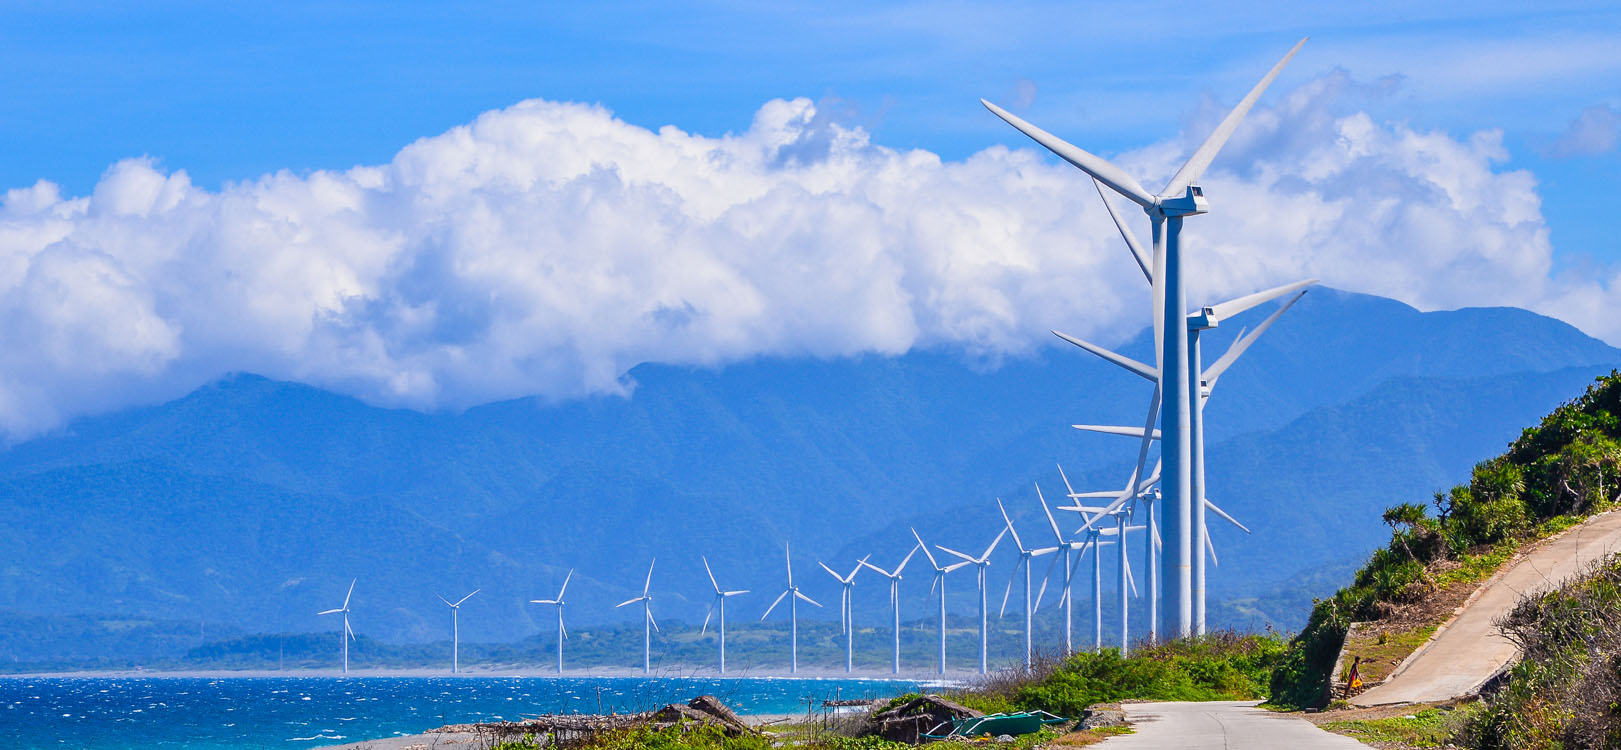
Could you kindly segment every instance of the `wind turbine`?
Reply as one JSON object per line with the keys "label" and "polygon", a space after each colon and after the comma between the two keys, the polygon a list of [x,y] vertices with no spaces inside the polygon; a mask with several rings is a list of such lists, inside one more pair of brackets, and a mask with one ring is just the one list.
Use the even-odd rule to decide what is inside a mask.
{"label": "wind turbine", "polygon": [[[1064,575],[1059,604],[1064,610],[1064,641],[1066,654],[1073,652],[1072,620],[1073,598],[1072,594],[1073,568],[1078,561],[1078,555],[1083,555],[1088,545],[1088,541],[1066,539],[1061,532],[1038,484],[1036,491],[1062,556],[1056,556],[1043,578],[1041,587],[1036,597],[1035,611],[1039,611],[1050,576],[1056,567],[1062,563]],[[1102,509],[1078,505],[1061,508],[1066,510],[1098,512]],[[1067,475],[1063,480],[1068,487]],[[1061,477],[1064,470],[1059,466]]]}
{"label": "wind turbine", "polygon": [[[1206,511],[1211,505],[1206,497],[1204,474],[1203,410],[1218,379],[1271,326],[1305,294],[1304,288],[1318,282],[1315,278],[1276,287],[1205,308],[1188,318],[1190,348],[1187,356],[1199,387],[1198,398],[1190,412],[1193,514],[1192,519],[1196,549],[1209,551]],[[1220,320],[1232,317],[1292,292],[1296,293],[1250,332],[1241,331],[1223,355],[1207,369],[1203,369],[1198,333],[1218,324]],[[1205,554],[1195,555],[1192,564],[1193,627],[1196,634],[1203,635],[1206,630],[1206,579]],[[1071,336],[1054,331],[1056,335],[1134,373],[1159,383],[1146,365]],[[1160,439],[1161,431],[1128,426],[1072,425],[1079,430],[1138,437],[1144,446]],[[1157,592],[1149,595],[1150,613],[1150,641],[1157,637]],[[1160,543],[1152,501],[1137,497],[1149,507],[1148,524],[1154,546]],[[1150,589],[1156,589],[1157,565],[1150,565]],[[1121,229],[1129,247],[1136,247],[1136,241],[1122,224]],[[1086,493],[1092,497],[1106,496],[1110,493]],[[1160,472],[1157,467],[1152,479],[1157,480]]]}
{"label": "wind turbine", "polygon": [[864,556],[856,565],[847,576],[842,577],[824,563],[818,562],[819,566],[841,584],[841,624],[842,632],[846,637],[846,672],[850,673],[853,669],[853,644],[852,599],[853,579],[870,556]]}
{"label": "wind turbine", "polygon": [[716,614],[717,610],[719,615],[718,625],[719,659],[718,669],[720,674],[725,675],[725,609],[726,599],[749,592],[745,590],[724,591],[717,584],[705,555],[702,559],[707,574],[715,593],[714,601],[706,615],[704,623],[701,629],[701,635],[707,632],[707,626],[712,615]]}
{"label": "wind turbine", "polygon": [[[996,115],[1103,185],[1139,204],[1150,218],[1153,248],[1151,278],[1154,290],[1158,352],[1154,378],[1160,387],[1150,412],[1163,411],[1159,416],[1164,432],[1175,437],[1161,446],[1164,498],[1167,506],[1164,520],[1166,571],[1163,596],[1176,607],[1166,612],[1168,630],[1180,638],[1193,633],[1193,525],[1192,406],[1188,326],[1163,323],[1181,320],[1188,310],[1181,237],[1184,218],[1208,212],[1208,203],[1198,180],[1253,105],[1305,42],[1302,38],[1229,113],[1158,194],[1149,193],[1134,177],[1104,159],[1072,145],[983,99],[981,103]],[[1129,489],[1133,489],[1144,464],[1142,451]],[[1133,492],[1114,501],[1120,505],[1132,499]],[[1140,265],[1146,266],[1143,253],[1136,252]]]}
{"label": "wind turbine", "polygon": [[899,585],[902,578],[902,572],[917,551],[918,547],[913,547],[907,554],[893,572],[886,571],[864,560],[861,564],[889,578],[893,620],[892,628],[893,640],[892,665],[892,674],[899,674],[899,656],[900,646],[899,629],[900,625],[899,608]]}
{"label": "wind turbine", "polygon": [[962,559],[977,568],[977,581],[979,597],[980,633],[979,671],[982,675],[987,673],[988,634],[987,619],[987,569],[990,564],[989,557],[1008,531],[1008,527],[1004,527],[986,550],[977,558],[936,544],[937,549]]}
{"label": "wind turbine", "polygon": [[788,598],[789,604],[791,639],[791,657],[790,674],[797,674],[797,600],[802,600],[817,607],[822,606],[801,592],[793,583],[791,557],[788,547],[785,543],[785,558],[787,562],[787,587],[764,613],[760,619],[764,621],[775,608],[784,598]]}
{"label": "wind turbine", "polygon": [[572,568],[567,575],[556,597],[551,600],[531,600],[531,603],[555,605],[557,609],[557,674],[561,674],[563,669],[563,642],[567,637],[566,629],[564,625],[563,615],[564,595],[573,572]]}
{"label": "wind turbine", "polygon": [[619,604],[614,608],[621,608],[638,602],[642,603],[644,610],[644,675],[650,674],[650,642],[651,632],[659,630],[650,611],[650,605],[652,598],[650,594],[650,582],[656,560],[655,557],[650,563],[642,595]]}
{"label": "wind turbine", "polygon": [[942,567],[928,550],[927,546],[915,530],[910,529],[920,549],[924,552],[934,571],[933,581],[931,583],[930,594],[934,593],[936,586],[939,590],[939,658],[938,673],[944,676],[946,668],[946,574],[973,563],[964,561]]}
{"label": "wind turbine", "polygon": [[459,673],[459,606],[482,589],[476,589],[453,604],[441,596],[435,595],[451,609],[453,618],[453,674]]}
{"label": "wind turbine", "polygon": [[999,498],[997,503],[1008,530],[1011,534],[1020,554],[1020,558],[1006,588],[999,616],[1003,616],[1013,583],[1022,567],[1024,574],[1024,663],[1027,670],[1032,666],[1032,626],[1031,563],[1034,558],[1058,551],[1059,547],[1032,549],[1025,548]]}
{"label": "wind turbine", "polygon": [[348,650],[349,642],[355,638],[348,619],[350,601],[357,579],[353,579],[345,598],[342,607],[319,612],[317,616],[338,613],[342,613],[343,631],[341,635],[343,658],[343,674],[348,674]]}

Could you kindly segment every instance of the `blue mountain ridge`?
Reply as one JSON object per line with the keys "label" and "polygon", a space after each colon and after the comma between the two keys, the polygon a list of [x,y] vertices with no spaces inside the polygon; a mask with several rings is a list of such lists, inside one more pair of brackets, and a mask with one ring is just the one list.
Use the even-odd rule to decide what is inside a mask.
{"label": "blue mountain ridge", "polygon": [[[887,567],[904,555],[913,525],[932,542],[980,548],[997,532],[994,498],[1002,495],[1027,538],[1047,529],[1030,485],[1037,480],[1057,500],[1059,460],[1087,488],[1119,486],[1135,445],[1128,439],[1076,433],[1071,422],[1140,422],[1150,385],[1077,349],[1058,343],[991,365],[946,350],[828,359],[756,359],[716,369],[642,365],[627,374],[633,393],[554,403],[527,397],[450,414],[379,408],[317,388],[244,374],[226,377],[171,402],[78,420],[59,432],[0,452],[0,609],[36,614],[79,613],[206,621],[249,632],[330,630],[313,612],[336,606],[355,577],[355,628],[384,640],[442,639],[445,615],[436,597],[484,588],[463,610],[463,638],[503,641],[546,630],[552,614],[526,601],[549,596],[572,567],[569,618],[582,623],[633,617],[611,606],[636,593],[654,555],[655,614],[665,620],[700,620],[709,599],[699,555],[706,554],[724,586],[752,589],[737,610],[763,609],[783,584],[783,543],[792,543],[796,579],[830,608],[809,616],[836,618],[837,593],[817,559],[844,570],[862,553]],[[1447,487],[1596,375],[1621,364],[1621,352],[1554,319],[1504,307],[1423,313],[1391,300],[1319,288],[1306,296],[1223,378],[1207,409],[1211,496],[1256,531],[1249,537],[1219,524],[1214,532],[1222,564],[1212,574],[1212,609],[1232,624],[1298,624],[1288,602],[1309,601],[1314,572],[1360,556],[1385,535],[1378,510]],[[1269,311],[1261,308],[1208,334],[1207,361]],[[921,606],[929,578],[918,566],[903,585],[908,607]],[[881,588],[858,578],[858,606],[871,613],[885,605]],[[1115,346],[1141,360],[1153,357],[1147,331]],[[1013,561],[1003,550],[992,573],[998,601]]]}

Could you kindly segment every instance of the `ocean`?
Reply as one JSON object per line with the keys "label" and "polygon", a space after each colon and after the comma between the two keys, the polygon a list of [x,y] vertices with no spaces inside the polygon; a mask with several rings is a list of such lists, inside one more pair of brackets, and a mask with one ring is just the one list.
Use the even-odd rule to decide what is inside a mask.
{"label": "ocean", "polygon": [[744,714],[805,712],[808,699],[885,697],[917,689],[918,681],[818,679],[749,679],[534,677],[320,677],[134,677],[0,678],[0,740],[11,750],[76,748],[220,750],[244,748],[291,750],[416,733],[447,724],[491,720],[511,720],[542,713],[636,712],[710,693]]}

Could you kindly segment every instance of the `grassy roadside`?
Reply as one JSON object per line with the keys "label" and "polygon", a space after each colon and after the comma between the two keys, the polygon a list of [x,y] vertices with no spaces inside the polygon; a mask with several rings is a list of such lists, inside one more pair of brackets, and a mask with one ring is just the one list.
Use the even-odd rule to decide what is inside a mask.
{"label": "grassy roadside", "polygon": [[1352,622],[1371,623],[1376,669],[1388,670],[1424,641],[1416,635],[1445,621],[1477,586],[1526,545],[1551,536],[1616,505],[1621,487],[1621,373],[1612,372],[1523,432],[1502,455],[1476,465],[1469,483],[1435,495],[1429,506],[1405,502],[1388,508],[1382,518],[1393,529],[1390,545],[1376,551],[1349,586],[1316,603],[1306,626],[1291,642],[1270,684],[1274,702],[1287,707],[1321,707],[1329,701],[1333,665]]}

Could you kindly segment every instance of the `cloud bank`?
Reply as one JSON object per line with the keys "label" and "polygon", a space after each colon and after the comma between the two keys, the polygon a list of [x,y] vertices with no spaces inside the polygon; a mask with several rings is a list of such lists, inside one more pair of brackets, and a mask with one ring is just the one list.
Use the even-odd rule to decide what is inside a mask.
{"label": "cloud bank", "polygon": [[[627,389],[623,374],[639,362],[714,365],[762,355],[897,354],[916,347],[951,347],[988,360],[1048,344],[1048,327],[1116,341],[1148,323],[1147,290],[1105,215],[1089,180],[1033,148],[994,146],[961,161],[886,148],[799,99],[764,103],[746,131],[719,137],[628,125],[600,107],[531,99],[405,147],[387,164],[299,175],[283,171],[209,191],[148,159],[113,164],[89,196],[66,197],[49,181],[6,192],[0,210],[0,429],[15,440],[53,427],[74,416],[176,395],[228,371],[250,371],[339,390],[379,404],[445,410],[532,393],[555,399]],[[1604,315],[1614,282],[1551,278],[1552,253],[1532,174],[1499,169],[1508,156],[1493,130],[1460,137],[1373,120],[1357,106],[1379,92],[1332,73],[1254,112],[1205,180],[1215,211],[1189,222],[1196,298],[1213,300],[1312,274],[1335,286],[1391,296],[1425,308],[1507,303],[1555,314],[1614,341],[1621,329]],[[1171,173],[1224,108],[1210,103],[1190,119],[1187,133],[1115,158],[1151,186]],[[1146,218],[1118,203],[1146,236]]]}

